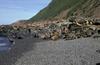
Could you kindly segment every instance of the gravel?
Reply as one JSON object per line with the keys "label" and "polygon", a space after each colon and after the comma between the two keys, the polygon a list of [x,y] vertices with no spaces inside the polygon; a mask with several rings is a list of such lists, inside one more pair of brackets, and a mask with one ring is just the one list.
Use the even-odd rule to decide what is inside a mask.
{"label": "gravel", "polygon": [[98,39],[89,38],[85,38],[83,39],[71,40],[67,41],[63,40],[53,41],[52,40],[40,42],[35,43],[35,47],[34,45],[33,48],[29,51],[22,53],[22,56],[16,60],[16,62],[12,65],[96,65],[96,63],[100,62],[100,53],[99,53],[95,51],[100,49],[100,41],[99,37]]}

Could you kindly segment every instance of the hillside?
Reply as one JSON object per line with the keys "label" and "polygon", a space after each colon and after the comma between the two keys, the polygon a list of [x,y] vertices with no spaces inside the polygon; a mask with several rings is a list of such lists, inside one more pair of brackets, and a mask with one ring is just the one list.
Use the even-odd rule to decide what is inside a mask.
{"label": "hillside", "polygon": [[[89,16],[93,16],[96,9],[96,8],[100,6],[100,0],[52,0],[52,1],[47,7],[43,9],[37,14],[30,19],[30,21],[45,20],[45,19],[60,18],[65,18],[72,15],[78,15]],[[99,14],[100,8],[97,9],[97,10]],[[95,14],[99,15],[96,13],[95,13]]]}

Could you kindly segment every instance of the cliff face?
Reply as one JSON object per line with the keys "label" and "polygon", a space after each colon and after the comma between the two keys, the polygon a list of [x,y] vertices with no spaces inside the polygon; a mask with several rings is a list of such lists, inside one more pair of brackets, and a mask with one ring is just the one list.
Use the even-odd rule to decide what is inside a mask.
{"label": "cliff face", "polygon": [[66,18],[73,15],[82,16],[91,17],[91,16],[100,18],[100,0],[52,0],[52,1],[47,7],[43,9],[37,14],[30,19],[28,20],[31,21],[36,21],[49,19],[58,18],[58,19],[61,18]]}
{"label": "cliff face", "polygon": [[[100,18],[100,0],[88,0],[86,3],[82,4],[82,6],[78,8],[77,8],[76,12],[73,13],[76,13],[78,15],[86,16],[87,17],[92,17],[90,16]],[[97,15],[97,13],[98,13],[98,14]]]}

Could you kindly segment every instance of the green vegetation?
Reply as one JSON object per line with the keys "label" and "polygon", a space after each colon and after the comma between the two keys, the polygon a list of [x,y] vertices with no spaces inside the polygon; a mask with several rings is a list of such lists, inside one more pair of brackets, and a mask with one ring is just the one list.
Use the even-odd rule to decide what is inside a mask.
{"label": "green vegetation", "polygon": [[67,9],[70,9],[68,16],[72,15],[72,14],[77,8],[81,7],[81,5],[85,3],[85,2],[89,0],[53,0],[47,7],[42,10],[36,15],[30,19],[30,21],[34,21],[41,20],[50,19],[56,16],[61,12]]}

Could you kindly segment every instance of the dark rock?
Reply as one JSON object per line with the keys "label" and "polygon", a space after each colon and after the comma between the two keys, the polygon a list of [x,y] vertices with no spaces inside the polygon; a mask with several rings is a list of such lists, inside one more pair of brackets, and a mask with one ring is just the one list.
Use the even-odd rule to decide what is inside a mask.
{"label": "dark rock", "polygon": [[100,63],[96,63],[96,65],[100,65]]}

